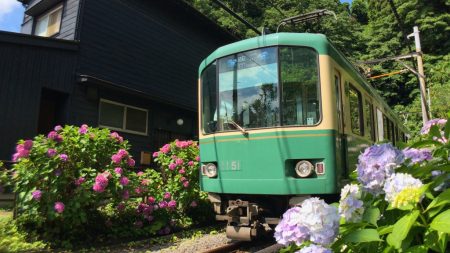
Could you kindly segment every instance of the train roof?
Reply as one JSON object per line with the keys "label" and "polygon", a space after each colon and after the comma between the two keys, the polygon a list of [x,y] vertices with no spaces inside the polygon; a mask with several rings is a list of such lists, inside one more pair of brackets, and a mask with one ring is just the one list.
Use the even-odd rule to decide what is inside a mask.
{"label": "train roof", "polygon": [[[387,114],[398,122],[402,122],[398,118],[392,111],[385,101],[381,97],[378,93],[367,81],[360,73],[340,51],[336,49],[332,42],[328,40],[324,34],[306,33],[275,33],[255,37],[232,43],[218,48],[205,59],[202,62],[199,67],[199,74],[211,63],[215,60],[229,55],[258,48],[281,45],[292,46],[302,46],[314,48],[318,53],[320,55],[329,55],[356,81],[383,106]],[[401,128],[405,131],[407,130],[402,126]]]}

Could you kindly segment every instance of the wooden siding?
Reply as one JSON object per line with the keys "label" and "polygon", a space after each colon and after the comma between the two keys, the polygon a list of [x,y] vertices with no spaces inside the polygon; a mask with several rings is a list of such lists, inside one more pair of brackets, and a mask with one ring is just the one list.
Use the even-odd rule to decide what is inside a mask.
{"label": "wooden siding", "polygon": [[118,83],[149,94],[153,94],[164,100],[170,101],[181,107],[196,111],[197,91],[196,93],[198,67],[203,58],[221,45],[231,42],[233,38],[204,20],[194,15],[192,9],[180,7],[175,1],[115,0],[85,0],[83,4],[83,15],[81,23],[80,39],[81,43],[80,66],[80,73],[100,78],[114,83]]}
{"label": "wooden siding", "polygon": [[0,113],[1,117],[0,124],[0,160],[9,160],[14,150],[15,144],[19,138],[30,138],[36,135],[41,91],[45,88],[69,94],[71,93],[75,77],[77,45],[72,43],[10,33],[0,32],[0,83]]}
{"label": "wooden siding", "polygon": [[[74,40],[76,35],[77,22],[80,4],[80,0],[64,0],[63,3],[64,4],[63,11],[62,20],[61,24],[60,31],[54,38],[69,40]],[[22,26],[21,32],[27,34],[32,34],[34,30],[34,26],[35,26],[34,22],[38,16],[34,17],[25,14],[24,19]],[[46,0],[32,0],[28,2],[27,10],[31,8],[40,2],[44,1]]]}

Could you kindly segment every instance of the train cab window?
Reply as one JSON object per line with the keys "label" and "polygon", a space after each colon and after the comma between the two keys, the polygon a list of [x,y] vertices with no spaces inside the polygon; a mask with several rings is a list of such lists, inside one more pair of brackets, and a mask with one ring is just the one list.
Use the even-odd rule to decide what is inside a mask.
{"label": "train cab window", "polygon": [[217,127],[216,125],[217,119],[216,120],[217,115],[215,115],[217,102],[216,95],[217,90],[216,85],[216,64],[215,62],[210,65],[203,71],[201,76],[202,94],[202,125],[204,133],[210,133],[215,132]]}
{"label": "train cab window", "polygon": [[364,134],[363,120],[362,105],[362,100],[361,93],[354,87],[350,84],[349,91],[348,96],[349,94],[350,112],[351,124],[352,132],[359,135],[363,136]]}
{"label": "train cab window", "polygon": [[277,47],[268,47],[239,53],[222,58],[218,60],[218,102],[217,131],[223,131],[236,130],[240,128],[260,128],[278,126],[280,125],[279,113],[280,111],[279,98],[278,71],[278,52]]}
{"label": "train cab window", "polygon": [[299,47],[280,47],[280,73],[282,88],[282,125],[314,125],[318,123],[320,119],[320,100],[318,76],[317,57],[317,53],[313,50],[309,48]]}
{"label": "train cab window", "polygon": [[375,141],[374,117],[373,108],[372,104],[367,100],[365,100],[364,107],[365,130],[367,137],[368,137],[372,140]]}

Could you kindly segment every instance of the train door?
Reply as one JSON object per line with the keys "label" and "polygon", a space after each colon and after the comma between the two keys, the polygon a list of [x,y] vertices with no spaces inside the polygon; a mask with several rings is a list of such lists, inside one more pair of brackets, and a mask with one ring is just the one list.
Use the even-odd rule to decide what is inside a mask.
{"label": "train door", "polygon": [[336,97],[337,119],[337,123],[338,131],[336,140],[337,150],[337,164],[340,168],[342,177],[345,178],[347,177],[348,168],[347,159],[347,138],[344,131],[345,125],[345,118],[343,114],[344,110],[343,111],[343,106],[341,78],[340,72],[335,69],[334,72],[334,85]]}

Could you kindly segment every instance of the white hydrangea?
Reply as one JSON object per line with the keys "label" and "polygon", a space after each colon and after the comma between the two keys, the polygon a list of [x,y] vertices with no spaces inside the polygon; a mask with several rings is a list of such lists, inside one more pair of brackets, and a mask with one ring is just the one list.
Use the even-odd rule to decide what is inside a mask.
{"label": "white hydrangea", "polygon": [[341,196],[339,204],[339,212],[340,216],[344,218],[346,222],[358,222],[362,220],[362,216],[364,212],[363,201],[361,201],[361,189],[359,185],[353,184],[347,184],[341,191]]}
{"label": "white hydrangea", "polygon": [[403,173],[394,173],[387,179],[383,189],[386,194],[384,199],[390,203],[393,203],[398,194],[405,189],[409,188],[416,189],[417,189],[423,186],[423,184],[420,180],[413,177],[409,174]]}
{"label": "white hydrangea", "polygon": [[309,240],[312,242],[323,245],[328,245],[332,243],[338,233],[339,225],[339,216],[336,208],[327,204],[322,200],[318,198],[309,198],[302,203],[300,211],[300,215],[302,218],[300,222],[300,225],[308,228],[310,237]]}

